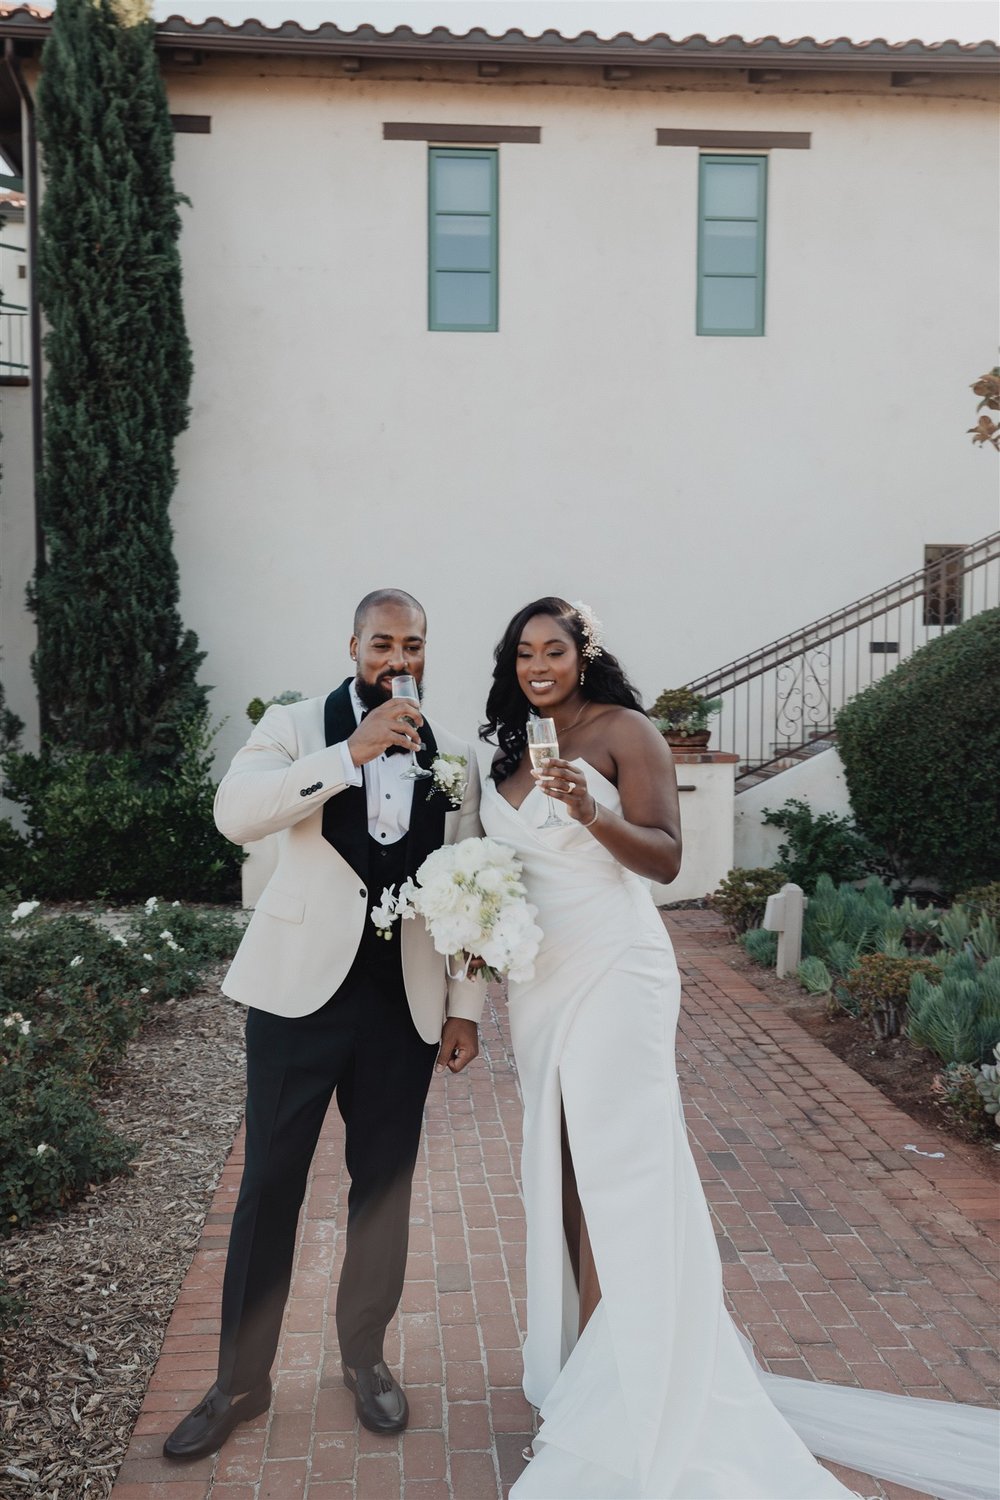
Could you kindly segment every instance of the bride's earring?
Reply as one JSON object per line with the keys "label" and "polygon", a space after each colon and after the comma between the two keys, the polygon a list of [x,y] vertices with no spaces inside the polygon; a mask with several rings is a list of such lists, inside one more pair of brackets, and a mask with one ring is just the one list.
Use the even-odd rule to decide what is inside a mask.
{"label": "bride's earring", "polygon": [[579,684],[582,688],[585,682],[585,669],[581,670],[579,678]]}

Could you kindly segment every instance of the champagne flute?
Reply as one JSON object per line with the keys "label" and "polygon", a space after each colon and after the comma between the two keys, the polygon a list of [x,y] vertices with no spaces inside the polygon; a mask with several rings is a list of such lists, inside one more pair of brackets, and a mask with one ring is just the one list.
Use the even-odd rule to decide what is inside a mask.
{"label": "champagne flute", "polygon": [[[536,771],[542,771],[549,760],[557,758],[559,753],[558,739],[555,721],[550,718],[529,718],[526,725],[529,751],[532,767]],[[546,793],[548,812],[546,819],[539,828],[563,827],[565,820],[557,815],[555,801]]]}
{"label": "champagne flute", "polygon": [[[419,707],[419,694],[415,678],[409,674],[393,675],[391,686],[392,697],[412,701],[415,706]],[[432,773],[418,765],[415,752],[411,751],[411,763],[409,768],[401,774],[403,779],[416,779],[429,778]],[[407,717],[407,722],[413,725],[415,721]]]}

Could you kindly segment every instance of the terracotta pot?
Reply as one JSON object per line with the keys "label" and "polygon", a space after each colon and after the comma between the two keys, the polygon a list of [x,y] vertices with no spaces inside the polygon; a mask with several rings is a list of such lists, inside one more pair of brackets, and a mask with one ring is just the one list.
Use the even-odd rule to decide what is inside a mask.
{"label": "terracotta pot", "polygon": [[677,749],[691,751],[704,750],[708,746],[712,731],[706,730],[686,734],[678,731],[669,730],[661,731],[670,746]]}

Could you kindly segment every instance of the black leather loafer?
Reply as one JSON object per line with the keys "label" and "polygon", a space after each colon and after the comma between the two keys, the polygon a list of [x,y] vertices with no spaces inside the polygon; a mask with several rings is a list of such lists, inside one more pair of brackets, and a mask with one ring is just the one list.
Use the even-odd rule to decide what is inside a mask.
{"label": "black leather loafer", "polygon": [[374,1366],[352,1370],[344,1364],[343,1371],[344,1384],[354,1393],[356,1413],[361,1423],[370,1431],[381,1434],[391,1434],[403,1431],[408,1424],[409,1410],[406,1395],[383,1361]]}
{"label": "black leather loafer", "polygon": [[230,1397],[215,1384],[200,1402],[177,1426],[166,1439],[163,1446],[164,1457],[177,1459],[195,1459],[217,1451],[236,1426],[257,1416],[268,1409],[271,1399],[271,1384],[269,1379],[264,1385],[240,1396]]}

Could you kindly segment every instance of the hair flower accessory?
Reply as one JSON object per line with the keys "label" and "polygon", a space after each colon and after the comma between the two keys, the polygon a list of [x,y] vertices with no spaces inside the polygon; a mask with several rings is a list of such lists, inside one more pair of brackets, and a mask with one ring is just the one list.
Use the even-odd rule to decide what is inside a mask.
{"label": "hair flower accessory", "polygon": [[572,602],[572,606],[581,620],[585,637],[585,643],[583,647],[583,655],[590,660],[594,660],[600,656],[603,648],[603,624],[588,604],[578,600]]}

